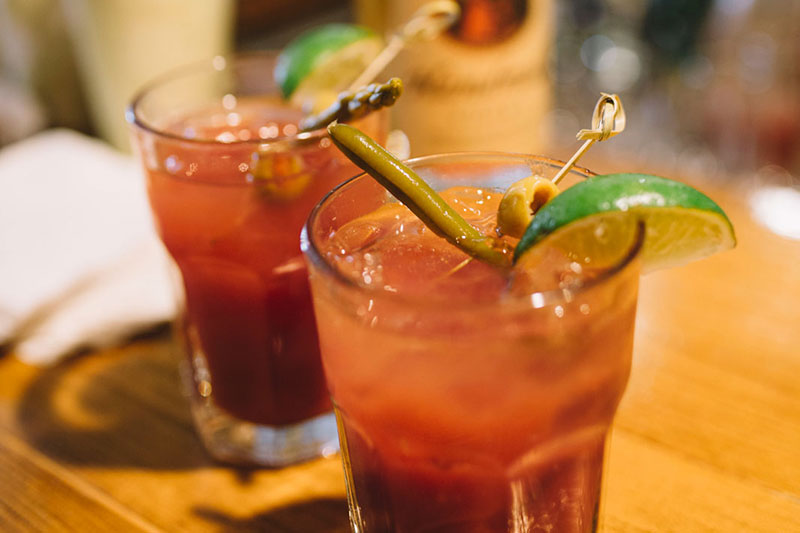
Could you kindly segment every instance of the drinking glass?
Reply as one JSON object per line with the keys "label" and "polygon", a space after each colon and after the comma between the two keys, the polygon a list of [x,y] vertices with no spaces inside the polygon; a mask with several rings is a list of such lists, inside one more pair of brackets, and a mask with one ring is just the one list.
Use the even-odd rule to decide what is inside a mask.
{"label": "drinking glass", "polygon": [[[337,451],[336,427],[320,363],[318,343],[305,266],[298,246],[299,234],[311,208],[334,186],[358,170],[333,147],[326,131],[297,132],[302,111],[289,105],[281,96],[272,76],[277,54],[265,53],[228,58],[218,57],[206,64],[183,68],[149,84],[135,99],[127,112],[134,145],[144,167],[150,203],[159,234],[174,263],[182,310],[176,328],[185,355],[185,376],[197,429],[208,451],[216,458],[232,462],[279,466]],[[363,118],[358,125],[383,140],[386,130],[386,114],[376,113]]]}
{"label": "drinking glass", "polygon": [[[570,257],[568,250],[536,248],[543,258],[537,267],[508,278],[515,290],[486,286],[479,269],[466,274],[469,260],[430,281],[426,269],[441,269],[442,249],[432,253],[405,218],[392,227],[383,216],[395,200],[368,176],[361,175],[336,188],[312,212],[302,235],[302,247],[308,264],[324,367],[338,422],[352,529],[356,532],[594,532],[597,528],[604,456],[609,430],[630,371],[643,227],[633,222],[624,242],[609,242],[599,229],[584,250],[595,250],[591,255]],[[435,190],[464,185],[500,193],[514,181],[533,173],[551,178],[563,164],[541,157],[496,153],[464,153],[423,157],[409,163]],[[440,292],[441,280],[460,269],[461,282]],[[591,173],[581,170],[571,173],[576,180]],[[461,259],[448,259],[446,270]]]}

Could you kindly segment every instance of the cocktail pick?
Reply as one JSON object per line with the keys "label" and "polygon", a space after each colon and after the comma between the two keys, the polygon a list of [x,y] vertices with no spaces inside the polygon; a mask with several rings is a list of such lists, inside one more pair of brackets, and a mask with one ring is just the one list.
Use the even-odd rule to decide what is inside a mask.
{"label": "cocktail pick", "polygon": [[584,140],[585,142],[559,171],[552,180],[553,184],[557,184],[569,171],[583,154],[596,142],[606,140],[623,131],[626,124],[625,112],[620,99],[618,95],[601,93],[601,97],[598,101],[594,109],[591,129],[581,129],[576,136],[578,140]]}
{"label": "cocktail pick", "polygon": [[354,91],[372,82],[375,78],[396,56],[409,42],[432,39],[453,24],[460,15],[460,8],[456,1],[448,0],[436,0],[425,4],[418,9],[405,24],[396,31],[390,38],[386,46],[357,78],[348,87],[348,91]]}

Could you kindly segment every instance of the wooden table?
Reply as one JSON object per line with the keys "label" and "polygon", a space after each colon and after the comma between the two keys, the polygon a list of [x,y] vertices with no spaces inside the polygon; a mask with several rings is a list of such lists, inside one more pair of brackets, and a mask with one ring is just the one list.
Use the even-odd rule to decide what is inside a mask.
{"label": "wooden table", "polygon": [[[647,276],[642,282],[633,374],[617,420],[611,444],[604,505],[605,532],[800,532],[800,243],[773,235],[753,221],[738,189],[707,184],[706,189],[732,215],[740,241],[737,249],[688,266]],[[39,369],[21,364],[11,354],[0,358],[0,531],[7,532],[49,531],[180,532],[260,531],[317,533],[349,532],[339,460],[336,456],[281,470],[241,470],[214,464],[203,452],[193,432],[186,404],[179,391],[176,365],[166,332],[112,350],[85,354],[53,368]]]}

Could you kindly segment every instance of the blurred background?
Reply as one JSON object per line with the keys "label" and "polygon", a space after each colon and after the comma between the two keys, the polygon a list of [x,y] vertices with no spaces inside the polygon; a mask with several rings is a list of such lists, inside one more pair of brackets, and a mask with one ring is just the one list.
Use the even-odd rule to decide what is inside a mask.
{"label": "blurred background", "polygon": [[[514,18],[545,17],[547,44],[532,43],[528,50],[545,58],[540,74],[547,81],[548,96],[523,98],[537,101],[533,117],[522,125],[537,133],[530,151],[547,151],[556,157],[567,158],[576,147],[575,132],[588,124],[599,91],[614,92],[621,95],[629,118],[627,132],[608,143],[607,154],[623,153],[627,160],[643,167],[728,179],[749,175],[793,184],[800,169],[800,0],[463,0],[464,12],[483,14],[469,44],[476,55],[493,41],[479,31],[495,23],[494,37],[515,29],[513,21],[491,18],[491,13]],[[102,137],[121,150],[128,150],[122,113],[135,87],[168,68],[230,51],[279,47],[308,27],[330,21],[359,21],[389,31],[404,0],[54,0],[0,0],[0,147],[48,128],[62,126]]]}

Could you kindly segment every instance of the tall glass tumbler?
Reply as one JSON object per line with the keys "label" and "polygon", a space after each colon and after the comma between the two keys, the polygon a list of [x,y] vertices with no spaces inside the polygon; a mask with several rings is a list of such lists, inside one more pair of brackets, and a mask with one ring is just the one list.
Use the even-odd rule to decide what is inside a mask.
{"label": "tall glass tumbler", "polygon": [[[299,134],[297,124],[303,113],[283,100],[273,78],[276,55],[268,53],[228,58],[218,57],[208,64],[182,69],[150,84],[136,97],[128,111],[134,146],[145,170],[149,198],[158,232],[177,269],[183,311],[176,329],[183,344],[193,416],[205,446],[214,457],[230,462],[280,466],[338,450],[335,424],[320,362],[317,336],[305,266],[298,246],[299,233],[312,207],[335,185],[358,172],[333,146],[325,130]],[[378,112],[362,119],[358,126],[383,140],[387,128],[386,115]]]}
{"label": "tall glass tumbler", "polygon": [[[604,452],[612,421],[630,371],[643,228],[633,222],[624,242],[604,242],[600,231],[593,256],[573,257],[554,248],[542,252],[537,268],[512,275],[468,257],[430,232],[368,176],[361,175],[334,190],[312,211],[301,241],[308,264],[324,367],[338,420],[352,529],[357,533],[394,532],[535,532],[584,533],[597,531]],[[436,189],[469,186],[442,193],[476,225],[492,226],[497,203],[507,185],[531,173],[552,177],[562,164],[539,157],[491,153],[466,153],[425,157],[409,162]]]}

